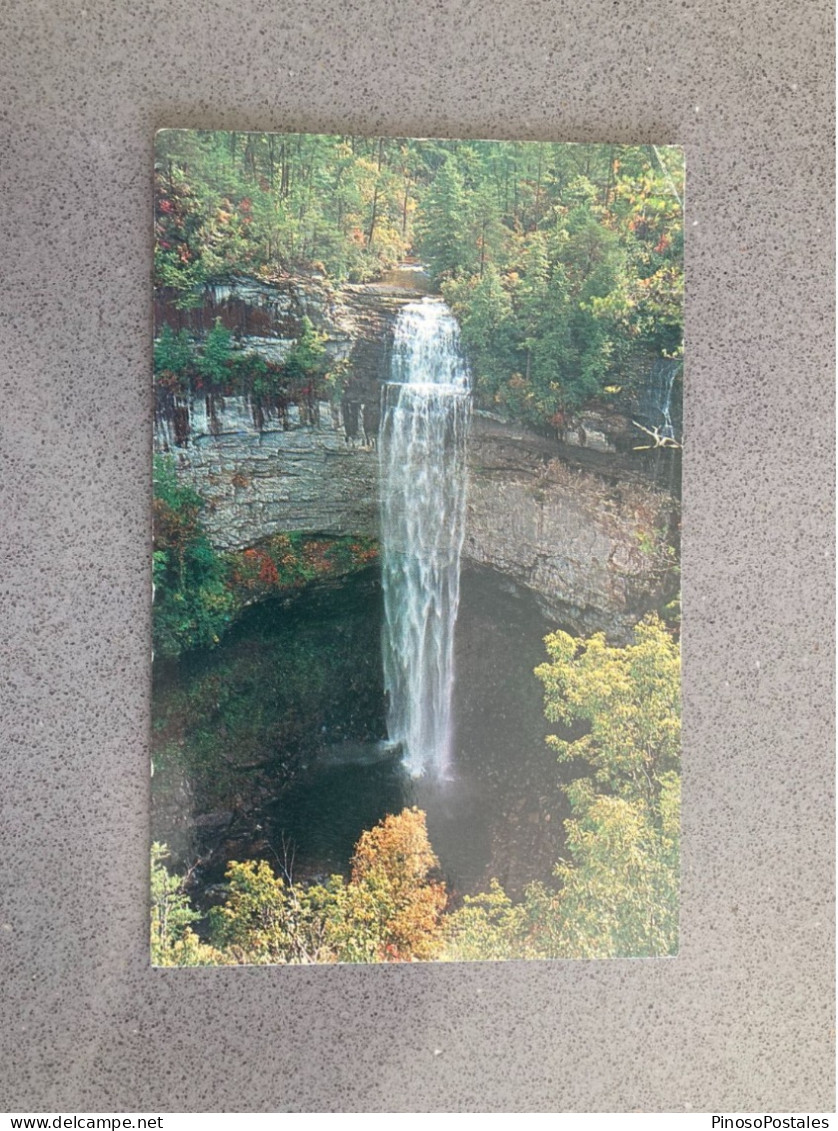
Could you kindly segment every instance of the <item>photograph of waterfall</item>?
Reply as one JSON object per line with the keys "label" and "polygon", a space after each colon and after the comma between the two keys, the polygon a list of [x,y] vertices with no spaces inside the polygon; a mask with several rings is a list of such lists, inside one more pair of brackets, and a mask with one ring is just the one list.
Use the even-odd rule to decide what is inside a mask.
{"label": "photograph of waterfall", "polygon": [[163,966],[651,957],[677,954],[680,874],[680,504],[683,380],[683,152],[679,147],[163,130],[155,148],[151,962]]}

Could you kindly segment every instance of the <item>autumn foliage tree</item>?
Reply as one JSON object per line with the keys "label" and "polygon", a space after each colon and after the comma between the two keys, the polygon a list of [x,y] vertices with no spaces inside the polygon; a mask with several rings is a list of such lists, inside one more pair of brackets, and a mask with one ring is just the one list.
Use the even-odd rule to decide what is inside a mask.
{"label": "autumn foliage tree", "polygon": [[193,910],[178,877],[170,876],[162,864],[166,849],[154,847],[153,875],[152,948],[155,965],[180,965],[209,964],[306,964],[316,962],[381,962],[426,960],[435,957],[442,944],[442,917],[447,901],[446,886],[435,877],[439,865],[428,838],[424,813],[415,807],[384,818],[376,827],[363,833],[357,843],[349,879],[334,875],[324,883],[295,883],[289,875],[278,876],[266,861],[231,862],[226,873],[226,901],[209,912],[210,943],[202,943],[191,927],[201,916]]}
{"label": "autumn foliage tree", "polygon": [[440,945],[441,916],[448,899],[444,885],[432,878],[440,866],[428,839],[424,813],[415,807],[387,817],[374,828],[361,834],[353,857],[350,882],[337,891],[336,912],[330,926],[330,935],[342,961],[422,960],[432,958]]}
{"label": "autumn foliage tree", "polygon": [[580,958],[637,957],[673,954],[677,948],[679,891],[680,763],[680,658],[678,644],[653,615],[635,627],[634,642],[623,647],[609,645],[601,632],[582,642],[563,632],[552,633],[545,641],[550,659],[535,670],[544,687],[545,713],[550,721],[584,728],[577,739],[547,738],[559,761],[576,765],[580,776],[565,788],[573,816],[565,823],[565,857],[554,867],[555,883],[530,885],[520,903],[514,904],[496,883],[488,893],[469,899],[447,921],[444,957],[451,959],[488,959],[502,957]]}
{"label": "autumn foliage tree", "polygon": [[565,787],[573,815],[566,825],[568,857],[555,868],[560,885],[556,895],[541,889],[530,894],[530,926],[541,925],[543,948],[552,955],[585,957],[648,956],[673,953],[677,949],[680,805],[680,649],[657,616],[649,616],[635,627],[634,642],[624,647],[610,646],[600,632],[582,643],[560,631],[545,639],[550,660],[535,670],[544,687],[546,715],[552,722],[585,723],[586,733],[575,739],[547,738],[561,761],[586,765],[589,773]]}

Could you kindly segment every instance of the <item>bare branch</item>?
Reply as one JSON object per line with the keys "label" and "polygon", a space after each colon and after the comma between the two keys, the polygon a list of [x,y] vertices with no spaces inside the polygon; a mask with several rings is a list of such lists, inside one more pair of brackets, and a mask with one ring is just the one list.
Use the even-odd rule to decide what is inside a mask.
{"label": "bare branch", "polygon": [[639,429],[654,440],[653,444],[637,446],[632,450],[638,451],[641,450],[651,450],[660,448],[681,450],[683,445],[673,438],[661,435],[657,426],[650,430],[636,421],[631,422]]}

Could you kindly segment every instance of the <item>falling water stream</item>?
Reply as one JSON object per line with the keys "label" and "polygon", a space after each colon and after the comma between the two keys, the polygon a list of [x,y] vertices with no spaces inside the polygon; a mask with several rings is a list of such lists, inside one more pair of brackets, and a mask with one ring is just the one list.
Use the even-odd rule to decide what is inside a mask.
{"label": "falling water stream", "polygon": [[466,480],[466,443],[470,417],[468,373],[459,348],[457,323],[443,301],[429,298],[405,305],[396,322],[390,382],[385,385],[380,429],[382,581],[384,600],[383,656],[389,740],[401,746],[403,762],[411,775],[444,778],[450,768],[454,671],[454,633],[460,594],[460,559],[464,536]]}
{"label": "falling water stream", "polygon": [[640,387],[637,412],[641,419],[650,426],[658,429],[661,436],[671,439],[680,439],[681,429],[681,413],[680,398],[674,398],[675,382],[682,369],[682,362],[678,359],[660,358],[652,365]]}

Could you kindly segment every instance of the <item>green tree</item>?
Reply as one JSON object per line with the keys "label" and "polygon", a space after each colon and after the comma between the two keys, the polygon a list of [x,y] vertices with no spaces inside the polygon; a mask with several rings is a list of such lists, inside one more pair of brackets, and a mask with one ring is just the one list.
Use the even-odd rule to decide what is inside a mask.
{"label": "green tree", "polygon": [[513,903],[497,880],[492,879],[489,892],[465,897],[463,907],[447,916],[444,929],[445,943],[438,957],[445,961],[482,961],[516,959],[539,956],[528,943],[525,933],[526,918],[523,906]]}
{"label": "green tree", "polygon": [[265,861],[233,862],[227,868],[227,898],[224,905],[210,911],[211,934],[214,945],[234,961],[257,964],[298,964],[329,960],[330,954],[324,948],[325,927],[324,912],[332,897],[328,888],[316,884],[308,889],[277,877]]}
{"label": "green tree", "polygon": [[154,495],[153,604],[153,641],[156,654],[173,658],[189,648],[214,645],[232,618],[234,599],[226,584],[227,569],[223,560],[213,551],[200,520],[203,501],[196,492],[178,483],[172,459],[155,455],[153,478]]}
{"label": "green tree", "polygon": [[196,362],[197,370],[210,388],[223,386],[231,378],[231,362],[233,358],[232,333],[222,325],[220,318],[216,318],[213,326],[208,333]]}
{"label": "green tree", "polygon": [[553,956],[586,957],[640,956],[673,953],[677,947],[679,868],[680,650],[657,617],[649,616],[636,627],[634,643],[622,648],[608,645],[600,633],[581,643],[562,631],[545,638],[550,660],[535,670],[544,687],[546,715],[551,722],[586,725],[586,733],[575,739],[547,738],[561,761],[586,765],[592,773],[565,787],[573,815],[566,825],[568,858],[557,865],[558,893],[537,886],[528,892],[527,913],[542,950]]}
{"label": "green tree", "polygon": [[166,846],[155,842],[151,850],[151,961],[153,966],[195,966],[225,963],[224,955],[203,943],[190,927],[202,917],[193,908],[185,892],[182,878],[169,873],[164,863],[169,854]]}
{"label": "green tree", "polygon": [[186,928],[199,919],[200,915],[192,909],[189,899],[184,892],[181,878],[170,874],[163,863],[169,856],[167,846],[154,842],[151,851],[151,948],[153,965],[167,965],[174,945],[183,935]]}
{"label": "green tree", "polygon": [[576,739],[547,738],[562,762],[573,762],[584,774],[565,788],[573,816],[565,823],[567,857],[555,865],[556,884],[533,883],[516,905],[495,881],[489,892],[470,899],[447,919],[443,959],[643,957],[670,954],[677,950],[680,798],[679,761],[680,671],[678,647],[657,618],[651,616],[636,626],[634,643],[621,648],[608,645],[601,633],[581,642],[561,631],[545,638],[550,660],[535,670],[545,689],[545,710],[548,720],[586,729]]}
{"label": "green tree", "polygon": [[495,265],[489,263],[481,277],[477,275],[443,283],[443,294],[460,322],[462,342],[472,362],[472,371],[477,392],[486,403],[491,405],[501,398],[501,392],[517,368],[518,358],[515,348],[515,327],[512,301]]}
{"label": "green tree", "polygon": [[587,725],[587,734],[570,742],[551,735],[546,741],[557,751],[560,762],[582,758],[593,770],[593,782],[629,800],[641,797],[653,805],[659,795],[661,776],[678,768],[680,756],[680,655],[678,646],[657,616],[651,615],[635,626],[633,643],[624,647],[610,646],[601,632],[581,643],[565,632],[552,633],[545,641],[550,660],[535,670],[544,687],[545,713],[549,721],[570,724],[582,721]]}
{"label": "green tree", "polygon": [[309,318],[305,315],[302,320],[301,333],[285,360],[284,367],[286,374],[292,382],[315,384],[325,377],[329,367],[329,361],[325,346],[325,335],[317,332]]}
{"label": "green tree", "polygon": [[567,790],[574,818],[566,822],[568,859],[557,864],[555,874],[561,885],[557,892],[538,884],[529,889],[524,906],[530,929],[541,954],[552,957],[649,957],[671,954],[677,951],[678,911],[680,785],[678,775],[672,772],[660,776],[658,802],[654,808],[639,798],[633,800],[596,793],[581,783]]}
{"label": "green tree", "polygon": [[508,229],[503,225],[495,189],[489,180],[484,180],[473,193],[473,201],[470,208],[472,231],[472,242],[476,250],[476,272],[481,278],[489,264],[500,265],[506,260],[507,246],[511,239]]}
{"label": "green tree", "polygon": [[439,865],[428,840],[424,812],[405,809],[401,814],[388,816],[373,829],[363,833],[356,846],[349,881],[334,875],[324,884],[303,885],[277,876],[265,861],[232,862],[227,869],[227,896],[224,905],[210,911],[211,944],[227,963],[278,963],[410,961],[434,957],[442,944],[442,915],[447,899],[444,885],[432,878]]}
{"label": "green tree", "polygon": [[460,274],[473,269],[477,261],[477,248],[473,245],[471,221],[467,205],[468,200],[463,178],[455,156],[449,155],[439,169],[421,201],[421,220],[417,223],[418,247],[436,279]]}
{"label": "green tree", "polygon": [[189,336],[186,330],[182,330],[176,335],[169,324],[164,324],[162,328],[158,339],[155,343],[153,352],[155,373],[158,377],[165,375],[179,376],[187,371],[192,360],[192,352]]}
{"label": "green tree", "polygon": [[206,218],[199,195],[191,185],[182,166],[166,159],[165,148],[161,151],[158,147],[158,160],[155,166],[155,231],[154,276],[155,286],[170,289],[174,294],[174,305],[180,309],[187,309],[200,304],[198,289],[208,276],[202,256],[206,238]]}

